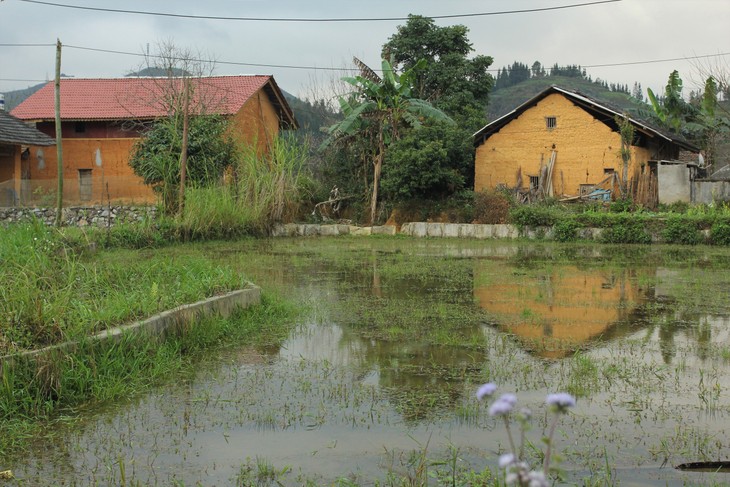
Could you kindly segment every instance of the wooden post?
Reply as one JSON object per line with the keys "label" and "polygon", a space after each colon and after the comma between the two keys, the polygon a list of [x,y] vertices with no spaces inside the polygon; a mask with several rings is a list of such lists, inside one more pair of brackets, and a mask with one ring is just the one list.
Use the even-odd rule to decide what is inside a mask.
{"label": "wooden post", "polygon": [[180,161],[180,178],[179,197],[178,212],[181,216],[184,211],[185,185],[186,177],[187,156],[188,148],[189,115],[189,78],[184,78],[184,94],[183,117],[183,134],[182,147]]}
{"label": "wooden post", "polygon": [[63,162],[62,139],[62,133],[60,109],[60,85],[61,63],[61,56],[62,46],[61,41],[57,38],[56,53],[55,78],[55,127],[57,154],[57,204],[55,226],[60,227],[62,223],[63,201]]}

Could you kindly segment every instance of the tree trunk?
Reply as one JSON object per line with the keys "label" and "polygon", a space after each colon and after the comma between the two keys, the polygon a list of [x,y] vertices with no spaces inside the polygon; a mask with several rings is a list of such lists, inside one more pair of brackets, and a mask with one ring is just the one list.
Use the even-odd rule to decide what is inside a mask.
{"label": "tree trunk", "polygon": [[179,190],[178,213],[182,216],[184,212],[185,194],[185,190],[187,163],[189,120],[189,79],[185,78],[184,93],[183,122],[182,146],[180,160],[180,183]]}
{"label": "tree trunk", "polygon": [[379,181],[382,169],[382,165],[384,157],[384,141],[382,129],[381,130],[378,139],[378,153],[375,159],[374,164],[373,191],[371,201],[371,226],[374,226],[377,212],[378,191],[379,187]]}

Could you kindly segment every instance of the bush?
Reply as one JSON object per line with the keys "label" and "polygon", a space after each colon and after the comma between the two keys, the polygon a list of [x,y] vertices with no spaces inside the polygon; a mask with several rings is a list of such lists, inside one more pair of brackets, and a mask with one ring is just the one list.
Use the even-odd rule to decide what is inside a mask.
{"label": "bush", "polygon": [[710,236],[711,240],[713,244],[718,245],[730,246],[730,223],[726,220],[719,220],[711,227]]}
{"label": "bush", "polygon": [[663,239],[667,243],[689,245],[695,245],[701,243],[703,239],[698,229],[695,221],[691,219],[678,216],[674,216],[667,219],[665,226],[662,232]]}
{"label": "bush", "polygon": [[562,216],[557,208],[540,205],[524,205],[510,210],[510,222],[520,227],[528,227],[553,226]]}
{"label": "bush", "polygon": [[512,202],[510,197],[502,192],[490,190],[484,190],[474,195],[474,212],[473,217],[475,223],[488,224],[503,224],[507,222],[510,216],[510,207]]}
{"label": "bush", "polygon": [[579,229],[583,228],[583,225],[579,222],[573,219],[566,218],[558,222],[554,227],[554,240],[561,242],[566,242],[575,241],[577,238],[577,233]]}
{"label": "bush", "polygon": [[610,205],[610,211],[613,213],[623,213],[628,212],[632,209],[632,204],[631,200],[624,199],[613,201]]}
{"label": "bush", "polygon": [[604,243],[622,243],[627,244],[632,243],[647,244],[651,243],[651,235],[645,229],[645,225],[643,219],[639,219],[623,216],[620,218],[615,218],[612,226],[604,229],[601,239]]}

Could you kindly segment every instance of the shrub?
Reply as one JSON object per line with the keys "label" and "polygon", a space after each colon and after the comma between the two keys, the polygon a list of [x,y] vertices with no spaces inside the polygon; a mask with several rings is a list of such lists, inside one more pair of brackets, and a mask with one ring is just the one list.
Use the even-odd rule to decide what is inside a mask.
{"label": "shrub", "polygon": [[565,218],[557,223],[554,227],[554,239],[560,242],[567,242],[577,240],[577,231],[584,227],[581,223],[573,219]]}
{"label": "shrub", "polygon": [[694,220],[678,216],[674,216],[667,219],[665,226],[662,232],[663,239],[667,243],[689,245],[695,245],[701,243],[703,239],[697,228],[697,224]]}
{"label": "shrub", "polygon": [[540,205],[525,205],[513,209],[510,213],[510,222],[521,227],[553,226],[560,218],[559,209]]}
{"label": "shrub", "polygon": [[712,243],[716,245],[730,246],[730,223],[726,220],[719,220],[711,227],[710,236]]}
{"label": "shrub", "polygon": [[509,196],[502,192],[490,190],[484,190],[474,195],[474,213],[473,215],[475,223],[490,224],[502,224],[507,222],[510,216],[510,212],[511,200]]}
{"label": "shrub", "polygon": [[616,218],[611,226],[604,229],[601,239],[605,243],[622,243],[626,244],[631,243],[647,244],[651,243],[651,235],[645,229],[644,220],[622,216],[621,218]]}
{"label": "shrub", "polygon": [[628,212],[632,209],[632,204],[631,200],[625,199],[621,199],[615,201],[610,204],[610,211],[613,213],[623,213]]}

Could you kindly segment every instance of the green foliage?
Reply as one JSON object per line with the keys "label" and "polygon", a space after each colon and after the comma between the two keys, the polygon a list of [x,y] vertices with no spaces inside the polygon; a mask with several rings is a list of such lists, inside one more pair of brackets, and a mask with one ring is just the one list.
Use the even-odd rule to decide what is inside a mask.
{"label": "green foliage", "polygon": [[571,218],[565,218],[557,222],[554,227],[554,240],[561,242],[568,242],[575,241],[578,236],[578,231],[584,226],[578,221]]}
{"label": "green foliage", "polygon": [[382,59],[382,78],[356,57],[354,62],[360,67],[361,75],[341,79],[356,88],[349,99],[340,98],[340,105],[345,115],[345,119],[328,128],[329,138],[321,147],[325,148],[333,142],[349,143],[354,139],[366,140],[371,144],[373,169],[370,222],[376,222],[380,178],[387,151],[392,143],[400,138],[401,132],[404,127],[421,128],[423,119],[453,123],[447,115],[426,101],[413,96],[413,84],[418,72],[424,68],[426,62],[421,60],[400,74],[396,73],[390,61]]}
{"label": "green foliage", "polygon": [[632,203],[630,199],[619,199],[611,202],[610,207],[610,211],[613,213],[624,213],[629,212],[632,208]]}
{"label": "green foliage", "polygon": [[224,238],[249,234],[265,234],[275,223],[292,219],[297,212],[311,182],[306,170],[309,154],[308,148],[293,137],[279,137],[274,140],[266,152],[258,153],[255,147],[245,146],[234,163],[232,181],[212,185],[191,187],[186,192],[185,211],[174,220],[178,231],[187,238],[194,239]]}
{"label": "green foliage", "polygon": [[473,174],[473,161],[474,151],[471,133],[462,127],[446,123],[427,123],[421,128],[412,130],[390,146],[384,165],[383,175],[381,183],[384,197],[392,202],[400,202],[412,199],[434,199],[443,198],[473,185],[473,177],[465,176]]}
{"label": "green foliage", "polygon": [[615,217],[608,228],[604,228],[601,239],[604,243],[627,244],[649,244],[652,240],[651,236],[646,230],[643,219],[628,215],[622,214]]}
{"label": "green foliage", "polygon": [[193,369],[210,348],[232,343],[247,343],[278,344],[285,338],[296,310],[290,304],[263,297],[261,305],[237,312],[227,319],[216,317],[202,319],[184,333],[172,329],[164,338],[135,333],[124,333],[119,339],[96,342],[82,340],[72,353],[60,351],[34,357],[18,357],[4,363],[0,373],[0,453],[5,457],[10,451],[22,448],[29,439],[38,437],[44,425],[61,411],[72,415],[72,408],[85,403],[109,401],[130,397],[177,372]]}
{"label": "green foliage", "polygon": [[663,239],[667,243],[687,245],[696,245],[703,242],[703,238],[698,229],[696,219],[679,216],[673,216],[666,219],[662,235]]}
{"label": "green foliage", "polygon": [[531,228],[543,226],[554,226],[560,218],[560,211],[554,207],[542,205],[523,205],[513,208],[510,212],[510,222],[513,224],[523,228]]}
{"label": "green foliage", "polygon": [[509,195],[502,192],[486,189],[474,195],[474,219],[476,223],[485,224],[506,224],[510,217],[510,208],[512,204],[512,200]]}
{"label": "green foliage", "polygon": [[422,60],[426,60],[426,67],[417,73],[414,82],[414,93],[418,98],[430,100],[438,107],[457,120],[469,130],[475,130],[484,124],[483,108],[487,105],[489,92],[495,82],[488,70],[493,61],[491,57],[482,55],[468,58],[473,49],[468,37],[468,28],[462,25],[438,27],[433,19],[417,15],[409,15],[407,23],[398,27],[397,32],[389,38],[383,47],[383,57],[392,56],[395,66],[408,71]]}
{"label": "green foliage", "polygon": [[730,246],[730,220],[726,219],[722,219],[715,222],[712,226],[710,230],[710,238],[713,244],[717,245]]}
{"label": "green foliage", "polygon": [[4,238],[0,242],[0,257],[4,263],[0,270],[0,355],[87,336],[106,327],[128,321],[240,286],[240,277],[230,269],[217,266],[204,256],[185,256],[172,259],[150,254],[143,258],[137,253],[119,251],[89,260],[77,250],[81,245],[68,245],[64,235],[37,222],[32,224],[12,226],[4,230]]}
{"label": "green foliage", "polygon": [[[182,148],[182,115],[178,115],[157,121],[134,146],[129,163],[135,173],[142,178],[144,183],[151,186],[162,198],[165,211],[176,212],[177,196],[180,180],[180,156]],[[186,178],[192,185],[203,186],[219,181],[225,168],[230,166],[235,156],[235,144],[229,133],[227,121],[220,116],[193,116],[189,120],[188,155],[186,173]]]}

